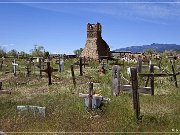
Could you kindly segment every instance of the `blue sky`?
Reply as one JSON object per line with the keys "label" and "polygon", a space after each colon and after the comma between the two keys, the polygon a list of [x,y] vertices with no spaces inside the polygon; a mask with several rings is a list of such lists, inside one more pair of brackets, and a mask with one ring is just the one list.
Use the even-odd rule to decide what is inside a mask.
{"label": "blue sky", "polygon": [[[65,1],[51,0],[38,0],[38,2],[34,0],[0,0],[0,46],[8,51],[12,49],[28,52],[33,49],[35,44],[44,46],[46,50],[52,53],[65,53],[72,54],[74,49],[84,48],[86,40],[86,27],[87,23],[93,23],[100,22],[102,25],[102,37],[110,46],[111,50],[129,46],[156,43],[171,43],[180,44],[180,1],[167,1],[163,0],[144,2],[141,0],[122,1],[114,0],[113,3],[105,3],[101,0],[97,1],[93,0],[80,0],[76,1],[71,0]],[[55,3],[47,3],[52,1]]]}

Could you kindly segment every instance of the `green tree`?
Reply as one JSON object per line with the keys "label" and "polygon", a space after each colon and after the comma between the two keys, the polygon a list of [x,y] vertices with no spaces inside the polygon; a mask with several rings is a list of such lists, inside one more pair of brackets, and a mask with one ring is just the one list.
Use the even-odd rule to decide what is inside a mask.
{"label": "green tree", "polygon": [[0,47],[0,57],[5,57],[6,55],[6,50],[5,49]]}
{"label": "green tree", "polygon": [[44,56],[44,47],[42,46],[34,45],[34,49],[31,50],[31,55],[35,57],[40,57]]}
{"label": "green tree", "polygon": [[47,51],[44,52],[44,57],[47,58],[49,57],[49,52]]}
{"label": "green tree", "polygon": [[28,54],[23,51],[22,51],[18,53],[21,59],[22,57],[23,59],[28,57],[30,55]]}
{"label": "green tree", "polygon": [[81,48],[73,51],[76,56],[77,54],[78,58],[81,54],[83,50],[83,48]]}
{"label": "green tree", "polygon": [[10,50],[7,54],[7,55],[12,57],[13,56],[15,58],[17,58],[18,54],[18,51],[14,49]]}

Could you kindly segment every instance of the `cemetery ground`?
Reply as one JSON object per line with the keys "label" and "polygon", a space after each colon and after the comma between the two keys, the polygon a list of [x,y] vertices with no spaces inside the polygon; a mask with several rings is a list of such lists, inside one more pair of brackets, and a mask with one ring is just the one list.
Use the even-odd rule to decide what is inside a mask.
{"label": "cemetery ground", "polygon": [[[177,89],[170,77],[163,77],[155,78],[155,92],[154,96],[147,94],[140,94],[140,106],[141,118],[138,122],[134,115],[132,100],[132,93],[125,92],[121,92],[119,96],[113,96],[111,90],[112,92],[112,75],[111,64],[106,67],[107,70],[105,75],[98,72],[99,66],[98,61],[90,62],[89,65],[83,68],[84,75],[79,77],[79,67],[74,65],[76,84],[76,88],[74,88],[71,73],[71,65],[79,59],[71,59],[65,61],[65,70],[62,72],[53,72],[52,79],[52,85],[48,85],[48,79],[46,73],[42,72],[42,77],[39,76],[39,71],[36,66],[32,66],[32,70],[29,77],[26,74],[26,65],[24,61],[20,59],[16,61],[18,63],[17,70],[17,75],[13,77],[12,69],[9,65],[6,70],[10,71],[6,75],[3,70],[0,72],[3,89],[10,90],[12,94],[0,94],[0,131],[7,132],[75,132],[169,132],[169,134],[175,133],[180,131],[180,77],[178,74],[177,78],[179,87]],[[79,93],[88,93],[88,82],[93,82],[95,92],[111,99],[108,104],[106,104],[102,107],[102,111],[98,109],[89,113],[85,108],[84,99],[79,97]],[[18,111],[16,107],[22,105],[30,105],[46,107],[45,117],[40,114],[36,115],[28,111]],[[121,72],[125,78],[129,78],[125,70],[132,64],[125,63],[125,68],[121,67]],[[54,61],[50,61],[53,68],[58,68]],[[143,79],[139,77],[139,85],[144,85]],[[162,61],[162,65],[166,66],[167,60]],[[123,79],[121,83],[126,83]],[[149,71],[143,69],[146,73]],[[170,69],[170,65],[166,68]]]}

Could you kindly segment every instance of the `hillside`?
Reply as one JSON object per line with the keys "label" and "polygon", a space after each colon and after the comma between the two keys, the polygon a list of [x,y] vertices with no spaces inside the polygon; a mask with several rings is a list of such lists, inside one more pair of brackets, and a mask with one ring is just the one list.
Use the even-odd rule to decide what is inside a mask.
{"label": "hillside", "polygon": [[150,45],[135,46],[128,47],[124,48],[122,48],[114,50],[115,51],[124,51],[139,52],[143,52],[145,50],[150,48],[158,52],[161,52],[167,50],[178,50],[179,52],[180,48],[180,45],[174,44],[160,44],[154,43]]}

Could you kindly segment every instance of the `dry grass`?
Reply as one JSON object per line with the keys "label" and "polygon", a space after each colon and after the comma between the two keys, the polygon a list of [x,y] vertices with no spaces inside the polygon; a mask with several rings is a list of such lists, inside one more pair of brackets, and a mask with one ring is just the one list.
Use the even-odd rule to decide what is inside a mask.
{"label": "dry grass", "polygon": [[[143,115],[141,122],[137,123],[134,117],[132,106],[132,95],[129,93],[121,93],[121,95],[117,97],[112,97],[111,92],[111,70],[108,70],[106,75],[99,75],[97,66],[92,70],[87,67],[84,71],[86,76],[79,76],[79,69],[75,67],[75,73],[77,84],[77,89],[74,89],[72,82],[70,69],[69,67],[74,61],[70,60],[65,66],[66,70],[62,73],[53,73],[53,85],[49,86],[47,84],[47,80],[45,73],[42,79],[38,77],[39,71],[27,78],[23,73],[19,75],[15,78],[11,75],[1,76],[3,83],[3,88],[12,89],[12,95],[0,95],[0,130],[7,132],[151,132],[155,131],[162,132],[170,132],[172,128],[180,130],[179,122],[180,122],[180,88],[175,88],[174,84],[167,79],[163,79],[163,84],[158,83],[160,79],[155,79],[155,96],[146,95],[140,94],[141,115]],[[110,103],[103,107],[103,112],[96,111],[91,113],[96,113],[100,115],[99,117],[91,117],[91,114],[85,111],[84,99],[78,98],[77,91],[86,93],[88,89],[88,83],[90,81],[96,82],[93,89],[99,92],[99,90],[102,95],[111,99]],[[46,106],[46,117],[37,116],[35,118],[31,112],[19,112],[15,109],[17,105],[29,105]],[[180,80],[179,75],[177,80]]]}

